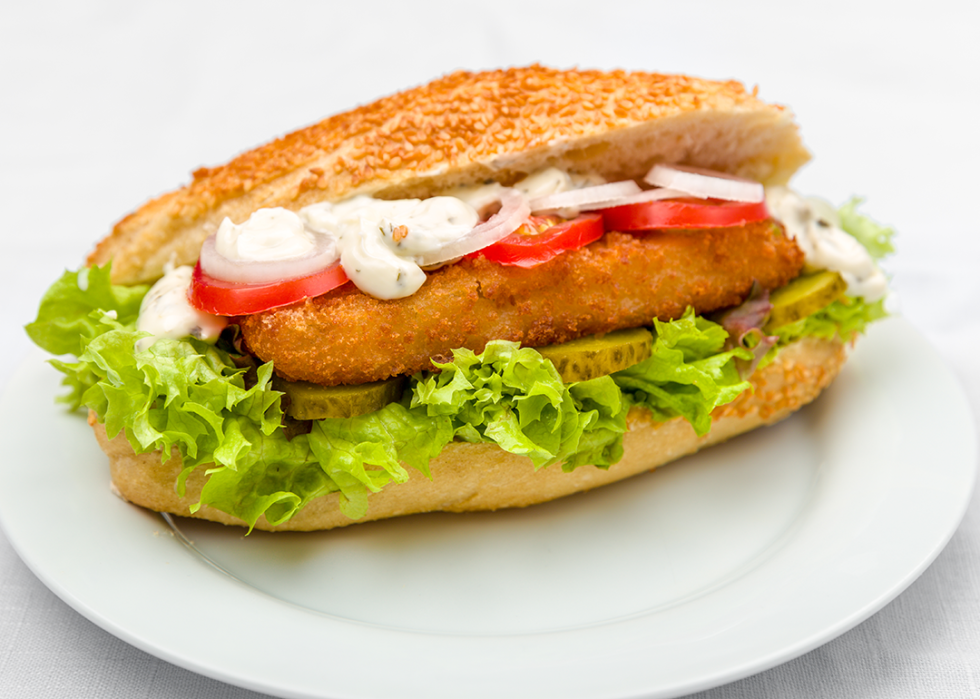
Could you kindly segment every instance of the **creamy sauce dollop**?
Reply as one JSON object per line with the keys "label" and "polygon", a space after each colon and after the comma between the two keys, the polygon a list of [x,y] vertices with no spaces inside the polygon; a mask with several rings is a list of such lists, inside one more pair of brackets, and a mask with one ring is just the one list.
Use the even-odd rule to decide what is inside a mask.
{"label": "creamy sauce dollop", "polygon": [[[258,209],[245,223],[237,224],[226,218],[219,227],[215,240],[215,250],[226,259],[243,262],[290,260],[312,254],[318,244],[312,232],[328,236],[336,243],[337,257],[347,275],[361,291],[381,299],[403,298],[414,294],[426,280],[425,272],[418,263],[420,255],[440,249],[464,237],[495,210],[503,186],[498,183],[453,188],[438,196],[425,199],[382,200],[360,195],[339,203],[324,202],[308,206],[296,213],[280,208]],[[551,167],[534,172],[512,186],[529,199],[600,183],[602,179],[592,175],[571,175],[557,168]]]}
{"label": "creamy sauce dollop", "polygon": [[530,174],[512,186],[522,192],[529,200],[583,188],[605,184],[606,180],[602,177],[593,173],[569,173],[555,167],[548,167]]}
{"label": "creamy sauce dollop", "polygon": [[244,223],[235,225],[228,217],[224,219],[218,229],[215,241],[215,249],[223,256],[231,260],[246,261],[284,260],[310,254],[316,249],[316,242],[312,234],[305,228],[303,219],[294,212],[277,207],[256,210]]}
{"label": "creamy sauce dollop", "polygon": [[154,284],[143,299],[137,322],[137,330],[150,333],[152,337],[141,338],[136,345],[137,351],[143,351],[151,346],[159,339],[166,338],[179,339],[191,336],[212,343],[216,341],[228,322],[227,318],[212,315],[193,308],[188,301],[188,292],[194,268],[187,266],[182,266],[167,270],[164,276]]}
{"label": "creamy sauce dollop", "polygon": [[480,216],[476,208],[457,197],[440,196],[424,199],[380,200],[362,195],[334,204],[325,202],[302,208],[298,214],[312,230],[332,236],[337,242],[344,271],[359,289],[377,298],[388,299],[402,298],[414,294],[426,280],[426,274],[415,261],[417,255],[438,249],[466,235],[480,222]]}
{"label": "creamy sauce dollop", "polygon": [[847,285],[847,294],[862,298],[871,303],[884,297],[888,291],[888,280],[863,245],[842,229],[836,211],[829,203],[817,198],[805,198],[788,188],[782,186],[766,188],[766,204],[771,214],[784,225],[788,234],[795,239],[805,256],[805,271],[828,270],[839,272]]}
{"label": "creamy sauce dollop", "polygon": [[566,172],[554,167],[549,167],[531,174],[515,184],[514,188],[522,192],[529,200],[541,197],[565,192],[575,188],[571,176]]}
{"label": "creamy sauce dollop", "polygon": [[[425,272],[416,262],[419,255],[439,249],[464,237],[487,216],[498,201],[503,187],[497,183],[454,188],[429,199],[378,200],[363,194],[339,203],[318,203],[300,210],[299,215],[309,229],[332,236],[336,240],[341,263],[347,275],[360,290],[381,299],[395,299],[413,295],[425,281]],[[512,186],[530,199],[597,183],[595,176],[574,176],[552,166],[533,173]]]}

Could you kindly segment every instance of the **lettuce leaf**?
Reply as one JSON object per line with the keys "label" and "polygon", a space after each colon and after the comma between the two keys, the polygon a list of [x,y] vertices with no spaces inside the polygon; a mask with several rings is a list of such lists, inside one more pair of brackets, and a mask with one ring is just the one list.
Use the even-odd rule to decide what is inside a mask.
{"label": "lettuce leaf", "polygon": [[118,322],[124,324],[135,323],[142,299],[150,287],[144,286],[129,287],[112,285],[110,281],[110,266],[83,268],[77,272],[67,271],[47,291],[42,299],[36,320],[24,328],[33,342],[53,355],[73,354],[79,356],[87,343],[106,329],[101,322],[102,314],[93,315],[94,311],[114,313]]}
{"label": "lettuce leaf", "polygon": [[606,377],[568,386],[564,385],[553,365],[536,351],[513,342],[495,341],[489,343],[480,355],[466,349],[455,350],[452,361],[436,365],[441,372],[428,377],[415,375],[411,407],[425,409],[430,417],[450,417],[454,437],[469,442],[492,442],[509,452],[529,456],[536,469],[561,462],[567,471],[586,463],[607,467],[621,456],[621,436],[626,430],[627,405],[612,380]]}
{"label": "lettuce leaf", "polygon": [[752,352],[740,347],[724,350],[728,334],[720,325],[695,314],[690,307],[679,320],[668,322],[655,321],[655,340],[650,359],[611,375],[613,380],[629,396],[631,403],[646,407],[659,422],[680,416],[688,420],[699,436],[707,433],[711,426],[711,412],[715,407],[731,402],[752,385],[739,376],[734,359],[752,360]]}
{"label": "lettuce leaf", "polygon": [[281,394],[271,389],[272,364],[260,365],[252,372],[238,367],[230,353],[194,338],[159,340],[144,352],[134,352],[136,341],[146,335],[134,329],[140,304],[149,287],[118,287],[111,284],[109,266],[66,273],[44,294],[36,320],[25,328],[34,342],[51,353],[76,355],[77,361],[52,360],[72,392],[63,399],[74,407],[92,408],[112,438],[122,431],[137,454],[160,450],[164,462],[179,452],[184,467],[174,488],[183,495],[187,476],[206,464],[208,478],[195,509],[206,504],[238,517],[252,526],[262,513],[274,524],[286,521],[312,498],[338,491],[343,512],[354,519],[367,510],[367,492],[409,478],[402,462],[428,473],[428,462],[453,438],[448,418],[434,419],[395,403],[369,416],[347,420],[321,420],[312,424],[309,433],[288,438],[282,426]]}
{"label": "lettuce leaf", "polygon": [[61,363],[73,373],[88,372],[98,378],[85,392],[80,402],[96,412],[111,438],[122,432],[137,454],[161,450],[163,462],[177,450],[184,465],[175,487],[183,495],[187,477],[197,468],[207,465],[208,479],[195,510],[205,503],[244,520],[252,527],[263,513],[273,525],[287,520],[314,497],[338,491],[343,512],[354,519],[367,513],[367,491],[376,492],[389,482],[403,482],[409,478],[402,461],[427,472],[428,462],[453,438],[448,419],[434,419],[395,403],[370,415],[344,420],[322,419],[311,424],[309,433],[288,437],[282,426],[281,393],[271,389],[272,364],[259,365],[253,375],[238,367],[227,352],[191,337],[182,340],[160,339],[142,353],[132,350],[143,334],[106,319],[113,327],[90,341],[76,364]]}
{"label": "lettuce leaf", "polygon": [[[67,271],[50,287],[42,298],[36,320],[24,327],[33,343],[54,355],[81,355],[90,341],[108,331],[121,326],[135,326],[141,302],[149,287],[145,286],[124,287],[110,284],[110,266],[83,268],[77,272]],[[85,363],[66,363],[56,359],[49,362],[66,376],[61,383],[69,388],[69,392],[57,400],[69,405],[74,410],[82,406],[82,396],[100,377]]]}
{"label": "lettuce leaf", "polygon": [[865,215],[857,212],[857,209],[865,199],[854,197],[837,210],[842,229],[860,242],[874,259],[880,259],[895,251],[892,240],[895,234],[894,229],[879,224]]}
{"label": "lettuce leaf", "polygon": [[838,336],[845,342],[853,341],[859,335],[864,333],[868,324],[888,316],[883,299],[869,303],[860,298],[845,296],[819,311],[798,321],[777,328],[771,333],[779,338],[777,347],[782,347],[804,337],[812,336],[828,340]]}

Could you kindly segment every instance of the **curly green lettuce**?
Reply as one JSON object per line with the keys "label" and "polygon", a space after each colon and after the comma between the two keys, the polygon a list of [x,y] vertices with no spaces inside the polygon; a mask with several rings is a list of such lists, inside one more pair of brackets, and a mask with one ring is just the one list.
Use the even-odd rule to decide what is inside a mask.
{"label": "curly green lettuce", "polygon": [[[111,284],[108,267],[81,268],[78,272],[67,271],[47,290],[41,301],[36,320],[25,327],[27,334],[34,343],[51,354],[81,356],[87,344],[95,338],[119,325],[135,326],[142,300],[150,287],[146,286],[123,287]],[[72,367],[53,359],[52,364],[66,375],[62,383],[70,388],[69,393],[57,399],[76,409],[82,405],[82,394],[100,378],[86,365]]]}
{"label": "curly green lettuce", "polygon": [[37,344],[55,354],[76,354],[77,361],[51,360],[65,376],[68,404],[93,410],[111,438],[123,433],[136,453],[159,451],[164,462],[177,452],[184,466],[175,487],[182,496],[189,473],[202,467],[208,476],[195,509],[207,504],[253,525],[263,514],[272,525],[285,522],[313,498],[336,492],[343,513],[355,519],[367,512],[368,494],[409,479],[408,467],[430,477],[429,462],[451,441],[492,442],[509,452],[528,456],[536,469],[560,464],[566,472],[587,464],[605,468],[621,459],[627,412],[632,405],[648,406],[661,420],[682,414],[702,432],[708,428],[713,407],[737,396],[748,385],[739,380],[731,360],[739,351],[719,352],[727,334],[717,325],[689,313],[673,323],[658,323],[654,358],[625,372],[575,384],[563,384],[553,365],[537,352],[510,342],[491,342],[481,354],[459,349],[438,373],[415,375],[402,401],[360,417],[311,421],[305,434],[284,429],[281,394],[271,388],[272,364],[252,368],[228,350],[193,338],[159,340],[146,350],[136,353],[138,308],[146,288],[113,287],[109,281],[109,267],[94,267],[82,273],[66,272],[43,298],[36,321],[26,329]]}
{"label": "curly green lettuce", "polygon": [[891,239],[896,235],[894,229],[882,225],[865,215],[858,212],[857,209],[865,199],[854,197],[838,209],[841,228],[864,246],[872,257],[878,260],[896,251]]}
{"label": "curly green lettuce", "polygon": [[513,342],[490,342],[480,355],[465,349],[456,350],[452,361],[435,365],[442,371],[430,376],[414,376],[411,406],[425,409],[429,416],[451,418],[454,438],[469,442],[493,442],[508,452],[529,457],[536,469],[560,463],[566,471],[586,463],[607,468],[622,456],[621,438],[626,429],[627,404],[613,380],[608,376],[565,386],[552,363],[537,352]]}
{"label": "curly green lettuce", "polygon": [[784,325],[772,331],[779,339],[778,346],[782,347],[802,338],[811,336],[829,340],[838,337],[847,343],[854,340],[859,334],[863,334],[869,324],[888,315],[884,305],[884,299],[869,303],[860,298],[845,296],[819,311],[798,321]]}
{"label": "curly green lettuce", "polygon": [[711,426],[711,411],[736,399],[742,392],[751,388],[751,384],[740,377],[735,359],[752,360],[752,352],[741,347],[725,350],[728,333],[718,324],[697,315],[689,308],[680,319],[669,322],[654,321],[655,338],[651,358],[612,375],[616,384],[626,392],[632,403],[646,407],[657,421],[664,421],[680,416],[687,420],[699,436],[707,433]]}

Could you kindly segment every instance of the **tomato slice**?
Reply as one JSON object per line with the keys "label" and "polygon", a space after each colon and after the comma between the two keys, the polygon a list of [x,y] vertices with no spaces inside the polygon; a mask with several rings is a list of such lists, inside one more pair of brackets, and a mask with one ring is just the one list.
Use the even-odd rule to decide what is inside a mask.
{"label": "tomato slice", "polygon": [[660,229],[684,229],[734,227],[770,218],[765,202],[750,203],[709,199],[668,199],[625,205],[604,210],[602,214],[606,230],[626,231]]}
{"label": "tomato slice", "polygon": [[291,304],[304,299],[321,295],[350,281],[339,262],[318,273],[309,276],[262,284],[242,284],[215,279],[203,272],[199,262],[195,267],[188,295],[191,305],[199,310],[217,315],[230,316],[252,314]]}
{"label": "tomato slice", "polygon": [[563,252],[580,248],[602,237],[604,231],[601,214],[587,214],[562,223],[556,223],[554,218],[540,217],[531,217],[529,221],[515,232],[479,252],[488,259],[501,264],[529,268],[545,263]]}

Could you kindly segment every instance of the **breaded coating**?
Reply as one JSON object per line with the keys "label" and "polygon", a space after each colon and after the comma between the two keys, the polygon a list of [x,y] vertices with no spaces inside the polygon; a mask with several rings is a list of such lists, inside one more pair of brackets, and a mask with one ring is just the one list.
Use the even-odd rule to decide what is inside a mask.
{"label": "breaded coating", "polygon": [[398,300],[382,300],[366,295],[350,284],[312,300],[240,319],[246,346],[262,360],[274,362],[276,373],[285,378],[329,385],[364,383],[431,368],[430,359],[446,361],[454,348],[466,347],[480,352],[489,340],[504,339],[535,347],[625,328],[651,325],[654,317],[665,320],[679,317],[689,305],[701,313],[736,305],[748,295],[754,280],[769,290],[783,285],[800,273],[804,255],[771,219],[737,228],[690,231],[656,231],[639,234],[609,233],[591,245],[569,252],[533,269],[503,266],[478,256],[433,272],[415,295]]}

